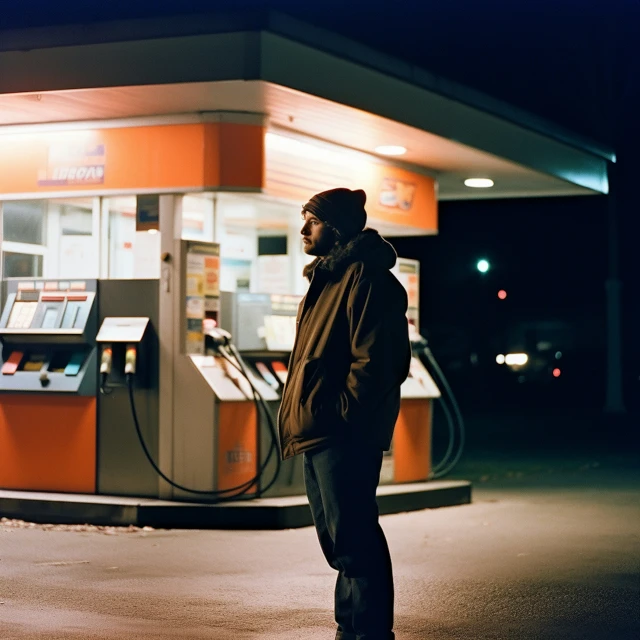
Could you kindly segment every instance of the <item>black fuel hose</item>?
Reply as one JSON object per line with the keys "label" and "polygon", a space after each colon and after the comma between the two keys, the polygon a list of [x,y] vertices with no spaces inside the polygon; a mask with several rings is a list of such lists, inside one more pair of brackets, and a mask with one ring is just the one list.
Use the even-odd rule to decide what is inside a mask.
{"label": "black fuel hose", "polygon": [[[447,423],[449,435],[449,442],[447,450],[441,460],[433,466],[429,479],[439,479],[450,473],[459,461],[464,449],[465,441],[465,430],[464,421],[458,404],[451,388],[438,363],[430,349],[425,339],[421,337],[421,339],[414,342],[414,347],[429,370],[436,379],[436,383],[441,391],[439,406],[443,409]],[[457,449],[453,455],[455,438],[458,431],[458,440]]]}
{"label": "black fuel hose", "polygon": [[[269,454],[254,477],[242,484],[222,490],[199,490],[187,487],[178,483],[164,473],[153,458],[146,444],[140,426],[135,403],[133,380],[133,375],[127,375],[127,385],[132,416],[137,435],[145,456],[158,475],[170,485],[182,491],[198,495],[213,497],[215,502],[236,500],[240,498],[251,499],[258,497],[274,484],[277,479],[280,469],[279,455],[277,458],[278,462],[274,477],[265,489],[259,488],[259,482],[270,460],[272,453],[277,447],[277,436],[272,417],[259,391],[255,388],[237,351],[234,354],[238,360],[240,367],[235,363],[229,354],[224,351],[224,347],[219,347],[219,351],[223,358],[240,371],[247,380],[252,390],[258,421],[260,420],[260,408],[264,410],[272,438],[272,442]],[[245,495],[254,485],[258,485],[256,495],[247,496]],[[225,495],[232,492],[237,492],[230,495]]]}

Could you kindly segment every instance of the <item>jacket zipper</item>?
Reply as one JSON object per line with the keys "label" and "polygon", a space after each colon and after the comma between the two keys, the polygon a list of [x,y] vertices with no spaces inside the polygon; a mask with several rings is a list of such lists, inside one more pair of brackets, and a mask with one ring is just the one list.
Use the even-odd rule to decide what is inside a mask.
{"label": "jacket zipper", "polygon": [[[304,299],[303,306],[297,325],[291,360],[293,361],[297,353],[299,338],[299,330],[307,310],[308,310],[307,300],[315,279],[315,271],[314,269],[307,294]],[[300,368],[301,362],[298,361],[294,370],[289,373],[292,374],[288,377],[283,390],[282,401],[285,397],[289,386],[294,383],[297,374]],[[280,430],[281,419],[284,406],[284,402],[281,401],[277,417],[277,422],[278,430]]]}

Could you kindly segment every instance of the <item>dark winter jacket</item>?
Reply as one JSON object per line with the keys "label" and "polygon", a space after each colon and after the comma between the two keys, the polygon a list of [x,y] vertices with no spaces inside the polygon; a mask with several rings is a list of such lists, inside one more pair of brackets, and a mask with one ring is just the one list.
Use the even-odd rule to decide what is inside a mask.
{"label": "dark winter jacket", "polygon": [[404,288],[390,271],[397,259],[394,249],[375,230],[366,229],[347,244],[336,246],[328,256],[316,259],[304,269],[310,281],[310,287],[298,310],[296,342],[290,360],[288,379],[283,394],[278,420],[281,451],[283,459],[350,436],[385,449],[389,448],[400,405],[400,387],[408,374],[411,355],[406,315],[407,297]]}

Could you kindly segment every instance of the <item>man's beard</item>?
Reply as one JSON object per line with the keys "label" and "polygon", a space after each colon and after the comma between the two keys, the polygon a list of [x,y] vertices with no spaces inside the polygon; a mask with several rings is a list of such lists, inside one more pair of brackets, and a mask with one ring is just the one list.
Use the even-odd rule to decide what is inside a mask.
{"label": "man's beard", "polygon": [[336,238],[334,233],[331,232],[324,235],[315,243],[309,246],[305,244],[305,254],[320,257],[324,257],[330,253],[336,243]]}

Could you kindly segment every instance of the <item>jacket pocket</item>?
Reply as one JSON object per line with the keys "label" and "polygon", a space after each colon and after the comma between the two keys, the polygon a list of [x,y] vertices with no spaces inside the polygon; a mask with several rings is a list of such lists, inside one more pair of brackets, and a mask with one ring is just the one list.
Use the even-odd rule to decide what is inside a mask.
{"label": "jacket pocket", "polygon": [[305,405],[309,400],[311,395],[318,390],[315,388],[322,384],[323,370],[322,362],[320,358],[315,357],[313,358],[308,358],[303,365],[301,378],[302,382],[302,386],[300,396],[300,404]]}
{"label": "jacket pocket", "polygon": [[303,436],[310,434],[322,435],[322,418],[324,401],[327,390],[326,370],[320,357],[312,357],[305,360],[301,368],[292,397],[293,404],[290,415],[290,424],[292,435]]}

